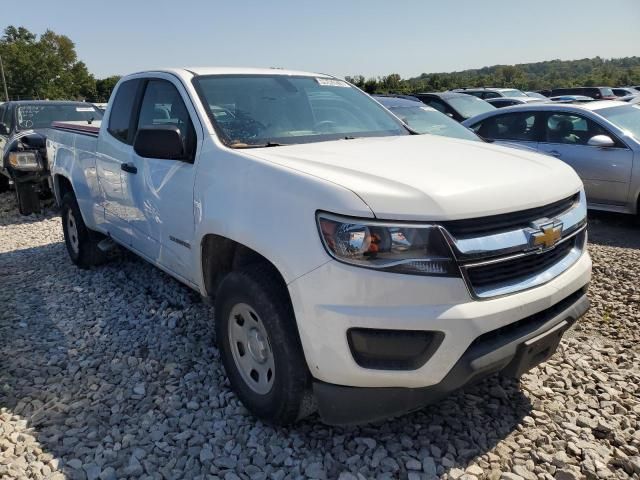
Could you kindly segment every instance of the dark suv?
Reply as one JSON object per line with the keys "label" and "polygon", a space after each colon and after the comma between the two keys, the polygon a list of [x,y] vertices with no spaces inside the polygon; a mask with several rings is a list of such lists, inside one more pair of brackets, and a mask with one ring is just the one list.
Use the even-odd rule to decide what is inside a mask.
{"label": "dark suv", "polygon": [[20,213],[26,215],[40,211],[40,199],[50,197],[49,172],[46,156],[46,132],[53,121],[75,121],[86,122],[101,121],[103,114],[92,104],[88,103],[64,101],[10,101],[0,105],[0,193],[6,191],[13,183]]}
{"label": "dark suv", "polygon": [[613,91],[610,87],[572,87],[570,88],[554,88],[551,92],[551,96],[580,95],[590,97],[596,100],[614,100],[617,98]]}

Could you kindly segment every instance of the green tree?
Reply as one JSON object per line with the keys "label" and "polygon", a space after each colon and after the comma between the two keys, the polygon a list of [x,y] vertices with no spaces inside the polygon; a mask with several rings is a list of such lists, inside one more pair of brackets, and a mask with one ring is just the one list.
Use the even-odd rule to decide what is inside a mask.
{"label": "green tree", "polygon": [[107,102],[115,86],[121,77],[119,76],[111,76],[106,78],[96,80],[96,95],[94,101],[99,102]]}
{"label": "green tree", "polygon": [[8,26],[4,31],[4,35],[0,40],[0,54],[3,60],[10,99],[29,98],[52,99],[90,99],[96,95],[96,82],[83,62],[78,61],[74,43],[66,36],[48,30],[38,39],[36,35],[23,27]]}
{"label": "green tree", "polygon": [[[640,85],[640,56],[623,58],[605,59],[598,57],[567,61],[556,60],[516,65],[498,65],[465,71],[446,73],[423,73],[418,77],[403,79],[396,73],[376,79],[371,78],[364,82],[363,89],[369,93],[415,93],[427,91],[439,91],[463,87],[493,86],[518,88],[525,90],[537,90],[557,87],[586,86]],[[362,79],[361,74],[349,78]]]}

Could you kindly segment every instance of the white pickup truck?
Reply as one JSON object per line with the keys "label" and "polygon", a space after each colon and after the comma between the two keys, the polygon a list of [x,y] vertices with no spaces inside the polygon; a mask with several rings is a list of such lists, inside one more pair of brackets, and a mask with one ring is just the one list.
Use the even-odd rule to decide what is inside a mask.
{"label": "white pickup truck", "polygon": [[226,373],[237,395],[254,415],[275,423],[289,423],[317,409],[323,421],[332,424],[361,423],[416,410],[454,390],[493,373],[518,376],[552,355],[565,331],[587,311],[591,261],[586,249],[586,203],[581,181],[569,166],[549,157],[488,144],[413,133],[378,102],[346,82],[327,75],[272,69],[199,68],[150,71],[126,76],[116,86],[100,128],[58,122],[47,137],[56,197],[61,207],[65,241],[73,263],[85,268],[100,263],[111,244],[124,246],[215,302],[216,336]]}

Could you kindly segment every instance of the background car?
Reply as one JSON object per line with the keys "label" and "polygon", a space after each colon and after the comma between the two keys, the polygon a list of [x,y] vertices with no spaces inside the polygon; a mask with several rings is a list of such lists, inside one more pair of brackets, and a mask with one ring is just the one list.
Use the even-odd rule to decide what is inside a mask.
{"label": "background car", "polygon": [[615,100],[616,96],[610,87],[572,87],[570,88],[554,88],[551,92],[551,97],[557,96],[576,95],[586,96],[596,100]]}
{"label": "background car", "polygon": [[468,88],[456,89],[452,91],[475,96],[482,99],[505,97],[523,97],[527,95],[519,89],[509,88],[480,87],[479,87],[480,88]]}
{"label": "background car", "polygon": [[[485,100],[496,108],[501,108],[509,106],[520,105],[531,103],[540,102],[544,100],[528,96],[522,97],[506,97],[492,98]],[[545,102],[550,99],[544,98]]]}
{"label": "background car", "polygon": [[424,103],[449,116],[455,120],[461,122],[476,115],[489,111],[495,110],[495,107],[485,101],[473,96],[455,92],[430,92],[426,93],[419,93],[412,95]]}
{"label": "background car", "polygon": [[632,102],[640,97],[640,92],[636,92],[638,93],[622,96],[624,97],[618,97],[617,100],[619,101]]}
{"label": "background car", "polygon": [[548,97],[552,102],[563,103],[582,103],[594,101],[594,99],[590,97],[581,95],[562,95],[558,96]]}
{"label": "background car", "polygon": [[373,97],[417,133],[444,136],[473,141],[482,141],[476,134],[448,116],[418,100],[380,95],[373,95]]}
{"label": "background car", "polygon": [[481,136],[500,143],[522,144],[559,159],[572,166],[583,180],[590,208],[634,214],[638,213],[640,198],[640,173],[634,163],[640,156],[640,108],[623,102],[603,101],[594,101],[588,103],[574,104],[539,103],[507,108],[483,114],[462,122]]}
{"label": "background car", "polygon": [[538,98],[542,100],[547,100],[548,98],[547,96],[542,93],[533,91],[526,91],[524,92],[528,97]]}
{"label": "background car", "polygon": [[0,193],[7,190],[12,182],[14,186],[20,214],[27,215],[40,210],[40,199],[50,197],[49,170],[46,155],[46,131],[54,121],[70,121],[99,122],[102,118],[102,113],[91,103],[59,101],[11,101],[0,105]]}

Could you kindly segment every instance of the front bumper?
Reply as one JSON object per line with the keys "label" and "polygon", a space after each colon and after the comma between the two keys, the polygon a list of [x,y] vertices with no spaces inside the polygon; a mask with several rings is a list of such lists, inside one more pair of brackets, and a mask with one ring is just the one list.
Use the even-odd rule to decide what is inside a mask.
{"label": "front bumper", "polygon": [[[472,299],[463,281],[459,278],[437,278],[386,273],[357,268],[331,261],[290,283],[289,289],[303,349],[309,370],[314,379],[326,383],[354,387],[396,387],[416,389],[440,384],[454,368],[476,339],[486,334],[548,309],[576,292],[589,283],[591,275],[591,259],[585,251],[580,258],[562,274],[545,284],[532,289],[488,300],[478,301]],[[355,361],[349,345],[347,333],[352,328],[407,330],[443,332],[444,337],[438,348],[423,365],[411,370],[388,370],[364,368]]]}
{"label": "front bumper", "polygon": [[519,321],[495,332],[490,332],[476,339],[442,380],[437,384],[420,388],[385,387],[377,388],[361,388],[337,385],[318,381],[314,381],[314,393],[318,402],[319,414],[325,423],[337,425],[359,424],[382,419],[416,410],[434,402],[470,383],[474,383],[498,371],[505,375],[517,377],[550,357],[555,351],[565,331],[587,311],[589,303],[584,287],[550,308]]}

